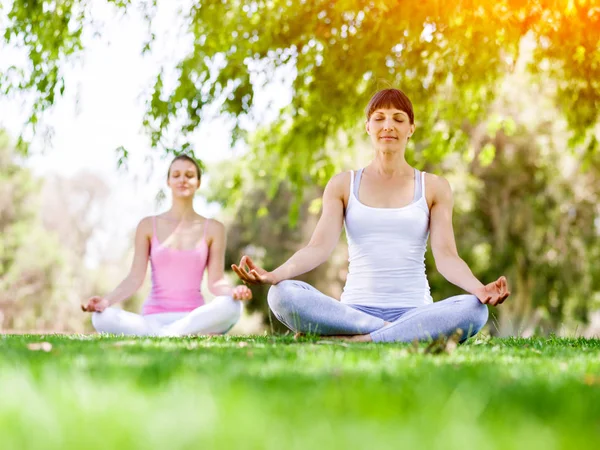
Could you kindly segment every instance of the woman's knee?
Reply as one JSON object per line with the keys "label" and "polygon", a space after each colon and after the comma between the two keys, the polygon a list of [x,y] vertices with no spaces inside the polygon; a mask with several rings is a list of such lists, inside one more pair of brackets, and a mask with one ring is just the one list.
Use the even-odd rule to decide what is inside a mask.
{"label": "woman's knee", "polygon": [[94,328],[97,332],[103,332],[107,329],[108,325],[114,321],[114,317],[115,313],[114,308],[107,308],[102,312],[92,312],[92,324]]}
{"label": "woman's knee", "polygon": [[489,313],[487,305],[483,304],[475,295],[463,295],[460,302],[464,312],[465,316],[469,318],[475,333],[479,331],[487,322]]}
{"label": "woman's knee", "polygon": [[270,287],[267,296],[267,301],[269,306],[272,311],[277,312],[283,312],[287,310],[291,304],[290,299],[290,291],[293,286],[293,282],[290,280],[285,280]]}
{"label": "woman's knee", "polygon": [[93,312],[91,318],[92,324],[95,330],[98,331],[99,331],[99,327],[101,327],[102,318],[101,313],[95,312]]}
{"label": "woman's knee", "polygon": [[243,308],[242,301],[234,300],[232,296],[219,296],[214,299],[213,302],[218,302],[223,310],[230,319],[236,322],[241,316],[242,310]]}

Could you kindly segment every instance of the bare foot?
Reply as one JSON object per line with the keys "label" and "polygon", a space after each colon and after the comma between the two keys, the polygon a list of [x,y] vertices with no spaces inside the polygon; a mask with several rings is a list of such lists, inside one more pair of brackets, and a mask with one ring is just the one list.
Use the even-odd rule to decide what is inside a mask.
{"label": "bare foot", "polygon": [[372,338],[371,338],[370,334],[365,334],[361,335],[339,335],[327,336],[323,336],[324,339],[333,339],[345,341],[350,342],[372,342]]}

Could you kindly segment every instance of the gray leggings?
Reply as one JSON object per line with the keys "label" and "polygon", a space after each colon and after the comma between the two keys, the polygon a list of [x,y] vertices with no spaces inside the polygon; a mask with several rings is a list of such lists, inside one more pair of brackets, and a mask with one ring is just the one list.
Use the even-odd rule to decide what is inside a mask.
{"label": "gray leggings", "polygon": [[[382,308],[367,306],[345,304],[325,295],[305,282],[293,280],[285,280],[271,287],[268,294],[268,303],[275,316],[290,329],[299,332],[323,335],[353,335],[369,333],[374,342],[411,342],[416,338],[420,340],[434,339],[441,335],[448,336],[460,328],[463,332],[463,341],[477,333],[486,324],[488,317],[488,308],[473,295],[461,295],[452,297],[445,300],[419,307],[401,308]],[[393,322],[384,327],[384,321]]]}

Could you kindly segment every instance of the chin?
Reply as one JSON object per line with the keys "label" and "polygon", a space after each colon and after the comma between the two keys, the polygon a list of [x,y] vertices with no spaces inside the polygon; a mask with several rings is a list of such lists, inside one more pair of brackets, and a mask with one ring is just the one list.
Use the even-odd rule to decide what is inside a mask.
{"label": "chin", "polygon": [[173,197],[180,198],[189,198],[194,197],[194,193],[192,192],[174,192],[173,195]]}
{"label": "chin", "polygon": [[400,152],[404,149],[396,143],[394,143],[394,145],[387,144],[381,145],[378,146],[378,149],[384,152],[391,153],[395,153]]}

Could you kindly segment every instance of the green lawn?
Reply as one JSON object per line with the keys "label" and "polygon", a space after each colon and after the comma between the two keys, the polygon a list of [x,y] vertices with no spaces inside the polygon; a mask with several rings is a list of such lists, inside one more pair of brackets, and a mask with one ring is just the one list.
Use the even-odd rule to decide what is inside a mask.
{"label": "green lawn", "polygon": [[[249,449],[416,449],[567,449],[600,448],[600,340],[552,339],[472,340],[449,354],[429,354],[408,344],[350,344],[269,337],[243,338],[136,339],[90,336],[68,336],[0,335],[0,449],[201,449],[224,448]],[[27,345],[44,341],[53,345],[49,351],[30,349]]]}

